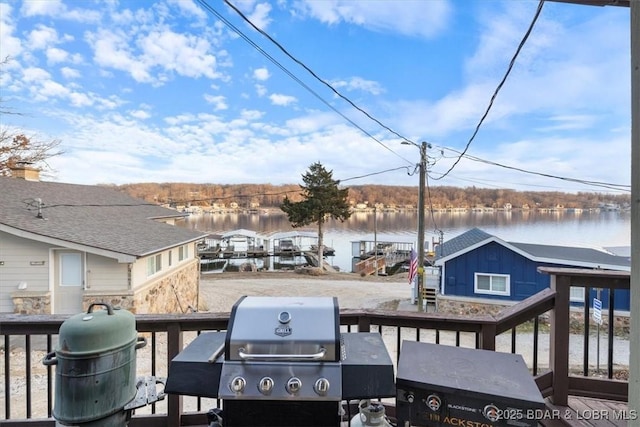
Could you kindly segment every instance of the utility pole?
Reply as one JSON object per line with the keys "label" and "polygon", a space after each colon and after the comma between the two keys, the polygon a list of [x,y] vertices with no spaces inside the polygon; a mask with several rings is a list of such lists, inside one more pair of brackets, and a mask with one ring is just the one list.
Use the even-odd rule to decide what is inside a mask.
{"label": "utility pole", "polygon": [[423,140],[420,145],[407,141],[403,141],[402,144],[407,145],[413,145],[419,148],[420,152],[419,175],[419,190],[418,213],[418,231],[417,254],[418,265],[417,274],[417,299],[418,311],[424,311],[423,302],[424,274],[424,256],[425,252],[424,248],[425,232],[424,228],[425,210],[425,185],[427,161],[427,149],[431,145]]}
{"label": "utility pole", "polygon": [[425,215],[425,192],[426,164],[427,156],[426,152],[427,144],[424,140],[420,146],[419,186],[418,227],[418,269],[417,271],[418,311],[423,312],[423,304],[424,274],[424,256],[425,252],[424,248],[425,232],[425,227],[424,223]]}
{"label": "utility pole", "polygon": [[375,269],[375,276],[378,276],[378,254],[377,233],[377,205],[376,207],[374,203],[374,249],[375,263],[374,261]]}

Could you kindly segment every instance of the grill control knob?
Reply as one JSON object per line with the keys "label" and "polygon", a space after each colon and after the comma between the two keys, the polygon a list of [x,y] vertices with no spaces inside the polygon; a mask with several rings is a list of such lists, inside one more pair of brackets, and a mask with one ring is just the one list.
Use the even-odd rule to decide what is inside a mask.
{"label": "grill control knob", "polygon": [[239,376],[235,376],[232,380],[230,384],[230,388],[232,392],[237,393],[242,393],[244,390],[246,385],[246,381],[243,377]]}
{"label": "grill control knob", "polygon": [[298,393],[302,386],[302,382],[299,378],[295,377],[293,377],[288,380],[286,385],[286,389],[288,393],[293,395]]}
{"label": "grill control knob", "polygon": [[324,396],[328,393],[330,386],[328,379],[324,378],[320,378],[315,382],[314,387],[314,391],[320,396]]}
{"label": "grill control knob", "polygon": [[273,389],[274,383],[273,379],[269,377],[263,377],[260,381],[258,385],[258,390],[264,395],[269,395]]}

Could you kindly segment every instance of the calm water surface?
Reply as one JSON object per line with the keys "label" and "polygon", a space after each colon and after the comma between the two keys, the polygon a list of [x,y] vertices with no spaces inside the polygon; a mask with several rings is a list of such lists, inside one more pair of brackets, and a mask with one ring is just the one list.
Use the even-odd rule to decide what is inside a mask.
{"label": "calm water surface", "polygon": [[[477,227],[505,241],[555,245],[601,247],[630,245],[630,213],[626,212],[531,212],[519,211],[505,212],[501,211],[488,213],[475,212],[455,213],[434,213],[433,217],[428,213],[425,222],[425,239],[428,244],[437,239],[439,234],[436,230],[441,230],[445,241],[454,237],[472,228]],[[356,212],[345,222],[331,220],[325,226],[325,244],[334,248],[337,253],[327,261],[344,271],[351,271],[352,259],[351,242],[363,240],[416,243],[417,239],[417,212]],[[293,230],[286,215],[277,213],[261,214],[222,213],[192,215],[181,225],[204,232],[221,233],[242,228],[266,234],[272,232]],[[313,225],[304,230],[318,231]]]}

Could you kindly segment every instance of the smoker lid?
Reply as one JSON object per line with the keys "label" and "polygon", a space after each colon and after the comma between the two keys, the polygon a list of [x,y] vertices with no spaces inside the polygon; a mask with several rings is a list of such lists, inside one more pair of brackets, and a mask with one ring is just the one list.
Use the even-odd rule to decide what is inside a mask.
{"label": "smoker lid", "polygon": [[[59,330],[58,346],[55,352],[59,355],[70,355],[77,356],[100,353],[121,348],[134,343],[137,339],[137,332],[135,328],[135,316],[128,311],[113,307],[105,303],[95,303],[90,305],[86,313],[81,313],[73,316],[64,321]],[[105,309],[93,310],[95,306],[101,306]]]}

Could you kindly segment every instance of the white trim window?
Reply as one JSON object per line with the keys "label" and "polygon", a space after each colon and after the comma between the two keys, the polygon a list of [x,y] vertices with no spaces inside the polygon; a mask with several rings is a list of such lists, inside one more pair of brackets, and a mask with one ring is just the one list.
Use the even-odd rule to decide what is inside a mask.
{"label": "white trim window", "polygon": [[189,245],[184,245],[179,247],[178,260],[181,261],[182,261],[188,258],[189,256]]}
{"label": "white trim window", "polygon": [[510,276],[502,274],[474,273],[474,293],[479,294],[485,294],[506,296],[510,296]]}
{"label": "white trim window", "polygon": [[147,276],[150,276],[158,272],[162,269],[162,254],[156,254],[158,255],[151,256],[147,258]]}
{"label": "white trim window", "polygon": [[579,302],[584,303],[585,297],[585,288],[583,287],[577,286],[573,286],[571,287],[570,288],[570,297],[569,295],[570,302]]}

